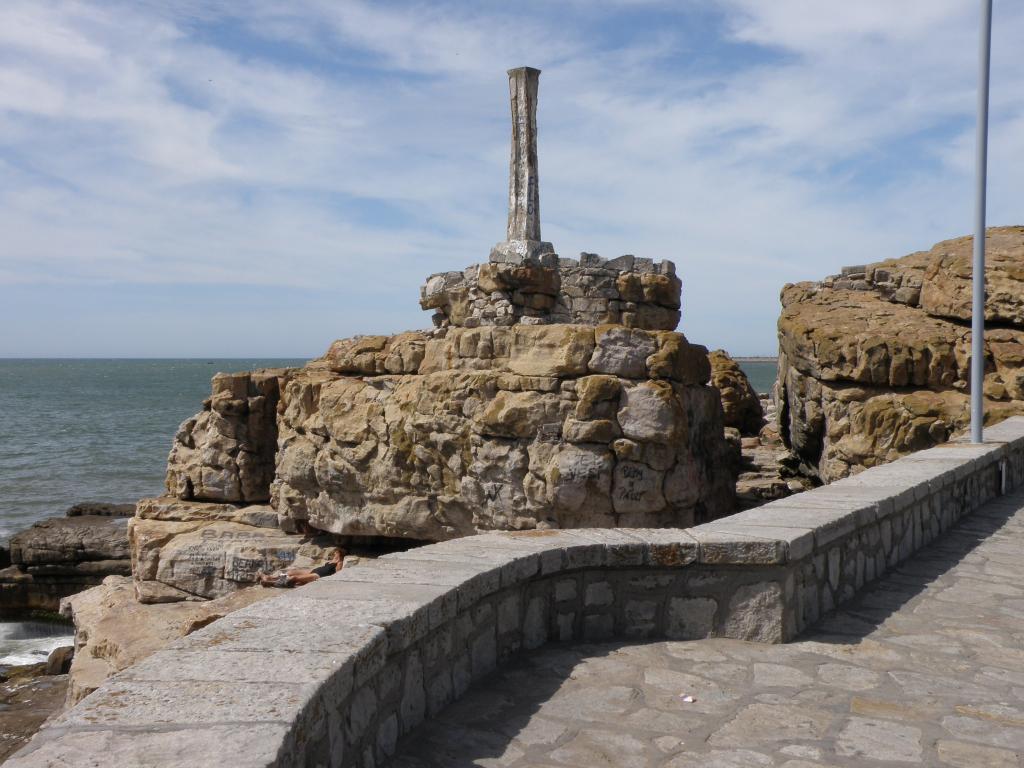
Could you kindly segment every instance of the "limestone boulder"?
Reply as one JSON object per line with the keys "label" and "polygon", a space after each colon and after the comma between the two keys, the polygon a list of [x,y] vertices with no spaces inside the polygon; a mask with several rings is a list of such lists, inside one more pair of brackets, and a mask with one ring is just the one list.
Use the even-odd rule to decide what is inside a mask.
{"label": "limestone boulder", "polygon": [[679,333],[606,326],[516,324],[510,327],[453,328],[428,340],[419,372],[413,375],[352,376],[313,367],[290,376],[282,391],[279,413],[279,446],[272,504],[282,519],[301,521],[336,534],[440,540],[491,529],[632,525],[686,525],[727,513],[732,507],[733,471],[723,457],[726,453],[718,391],[706,384],[710,371],[705,349],[691,344]]}
{"label": "limestone boulder", "polygon": [[[989,228],[986,237],[986,287],[985,318],[987,322],[1002,323],[1024,326],[1024,263],[1020,260],[1024,250],[1024,227]],[[920,302],[921,308],[930,315],[964,321],[971,319],[973,237],[963,237],[940,243],[929,252],[928,265],[924,274]]]}
{"label": "limestone boulder", "polygon": [[374,375],[389,373],[393,374],[412,373],[417,372],[424,356],[427,335],[417,332],[410,332],[391,336],[364,336],[340,340],[334,343],[323,358],[331,370],[340,373]]}
{"label": "limestone boulder", "polygon": [[877,293],[823,288],[800,300],[790,301],[793,289],[784,290],[784,306],[778,323],[780,351],[797,370],[820,381],[837,382],[847,381],[867,385],[895,387],[950,387],[963,380],[969,364],[969,330],[947,320],[932,317],[915,308],[886,300]]}
{"label": "limestone boulder", "polygon": [[158,603],[219,598],[256,583],[259,574],[288,567],[313,567],[328,561],[334,543],[329,537],[311,538],[287,533],[277,528],[277,514],[267,506],[234,507],[230,505],[184,502],[171,498],[141,500],[128,529],[137,600],[144,603]]}
{"label": "limestone boulder", "polygon": [[[842,274],[817,283],[801,283],[783,288],[779,332],[778,430],[782,441],[791,449],[804,475],[826,482],[945,441],[965,431],[969,423],[969,380],[971,336],[969,324],[971,238],[958,238],[900,259],[846,268]],[[988,231],[986,323],[984,385],[986,422],[990,424],[1024,410],[1024,287],[1020,265],[1024,262],[1024,227],[1000,227]]]}
{"label": "limestone boulder", "polygon": [[723,408],[723,418],[725,426],[738,429],[742,435],[751,436],[758,434],[764,424],[764,413],[760,399],[740,366],[723,350],[715,350],[708,354],[711,370],[711,384],[720,392]]}
{"label": "limestone boulder", "polygon": [[514,326],[512,333],[508,368],[511,372],[523,376],[552,377],[569,377],[586,373],[590,359],[595,347],[594,331],[591,327],[574,325],[528,326]]}

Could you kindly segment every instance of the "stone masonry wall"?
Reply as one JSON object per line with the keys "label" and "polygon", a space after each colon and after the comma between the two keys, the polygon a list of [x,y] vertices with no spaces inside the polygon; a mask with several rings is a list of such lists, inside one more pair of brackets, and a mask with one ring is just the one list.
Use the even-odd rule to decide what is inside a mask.
{"label": "stone masonry wall", "polygon": [[1024,483],[1024,418],[1014,418],[987,430],[985,445],[955,444],[935,448],[815,490],[689,530],[635,529],[499,532],[450,541],[349,567],[298,592],[245,608],[193,634],[106,682],[96,693],[52,723],[7,764],[12,768],[135,764],[143,754],[151,766],[209,765],[268,766],[379,766],[389,758],[401,736],[463,694],[470,685],[516,653],[544,644],[585,639],[722,636],[766,642],[787,641],[820,615],[990,499]]}
{"label": "stone masonry wall", "polygon": [[595,254],[581,253],[579,261],[550,254],[518,260],[513,263],[493,260],[484,265],[473,265],[461,271],[452,271],[431,275],[421,290],[421,308],[435,310],[433,320],[436,327],[458,326],[473,327],[493,325],[570,323],[591,325],[614,324],[651,330],[674,330],[680,319],[680,282],[673,263],[667,260],[659,262],[627,255],[608,260]]}

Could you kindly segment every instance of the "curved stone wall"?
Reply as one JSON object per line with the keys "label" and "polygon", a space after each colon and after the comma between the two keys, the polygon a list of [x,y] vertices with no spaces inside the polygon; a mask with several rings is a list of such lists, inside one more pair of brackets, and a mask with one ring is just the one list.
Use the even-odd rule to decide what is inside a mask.
{"label": "curved stone wall", "polygon": [[695,638],[721,636],[782,643],[984,502],[1024,481],[1024,418],[1014,418],[986,431],[986,445],[954,444],[932,449],[821,488],[692,529],[598,529],[482,534],[364,562],[301,589],[235,612],[117,675],[45,729],[6,765],[16,768],[47,766],[381,766],[393,751],[399,737],[461,695],[473,683],[514,654],[546,643],[611,638]]}

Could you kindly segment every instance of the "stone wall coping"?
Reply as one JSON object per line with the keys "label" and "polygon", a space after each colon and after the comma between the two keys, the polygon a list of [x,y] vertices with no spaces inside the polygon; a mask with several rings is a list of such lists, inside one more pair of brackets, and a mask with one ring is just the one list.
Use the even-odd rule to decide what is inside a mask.
{"label": "stone wall coping", "polygon": [[[745,638],[778,643],[815,618],[798,618],[789,595],[794,573],[807,573],[809,560],[827,554],[828,579],[839,594],[840,564],[844,539],[857,540],[859,528],[877,533],[889,525],[934,515],[930,525],[916,523],[889,557],[892,565],[941,529],[994,493],[994,479],[1009,471],[1016,485],[1024,476],[1024,417],[1014,417],[986,431],[987,445],[951,444],[934,448],[817,489],[690,529],[592,529],[492,532],[432,545],[363,562],[286,595],[252,604],[191,634],[109,679],[95,692],[52,722],[6,764],[10,768],[99,765],[196,766],[292,766],[308,764],[310,744],[330,744],[330,765],[370,765],[364,756],[342,755],[343,745],[377,721],[376,749],[386,755],[395,737],[425,717],[421,693],[402,694],[398,715],[378,715],[373,693],[414,680],[430,639],[456,626],[492,627],[490,638],[512,636],[529,614],[524,604],[530,585],[554,578],[553,602],[562,600],[561,582],[575,596],[583,579],[651,568],[663,579],[695,569],[718,569],[734,591],[722,604],[774,618],[773,632],[759,631],[759,619],[734,625]],[[498,664],[497,646],[475,645],[467,679],[477,679]],[[874,577],[857,575],[852,592]]]}

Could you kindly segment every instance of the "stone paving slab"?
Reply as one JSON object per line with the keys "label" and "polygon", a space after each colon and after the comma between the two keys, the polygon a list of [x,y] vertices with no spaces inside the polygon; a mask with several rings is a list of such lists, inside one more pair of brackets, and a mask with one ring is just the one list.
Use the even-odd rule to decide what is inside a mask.
{"label": "stone paving slab", "polygon": [[461,767],[506,768],[619,768],[822,768],[826,766],[952,766],[956,768],[1020,768],[1024,759],[1024,492],[991,502],[791,644],[775,646],[722,639],[630,645],[621,643],[549,646],[502,669],[402,740],[393,768]]}

